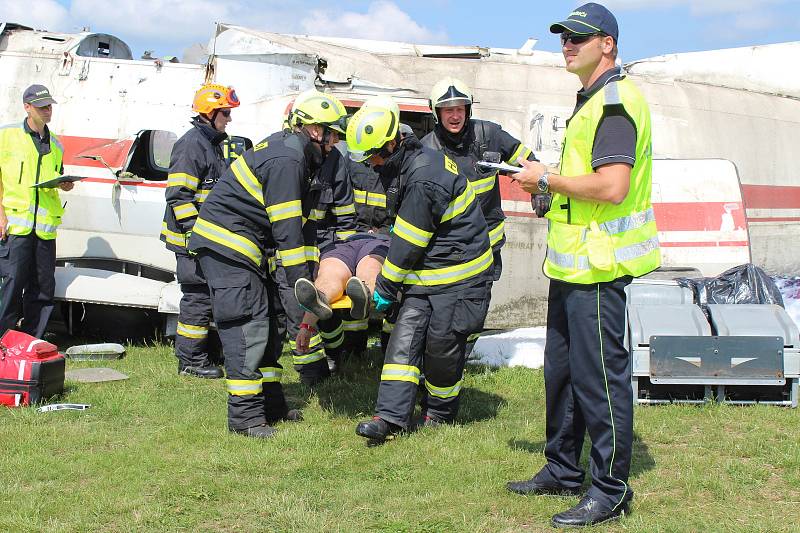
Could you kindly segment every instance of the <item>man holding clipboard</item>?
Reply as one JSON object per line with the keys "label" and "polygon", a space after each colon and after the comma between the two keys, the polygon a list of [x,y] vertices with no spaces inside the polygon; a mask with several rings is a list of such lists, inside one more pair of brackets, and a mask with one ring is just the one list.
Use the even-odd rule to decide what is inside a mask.
{"label": "man holding clipboard", "polygon": [[55,285],[56,234],[63,212],[58,190],[69,191],[75,185],[70,181],[62,181],[49,187],[37,186],[59,177],[63,172],[63,148],[57,137],[51,133],[47,125],[51,120],[54,101],[46,87],[34,84],[27,88],[23,95],[23,105],[28,117],[20,124],[12,124],[0,127],[0,281],[0,333],[17,327],[17,323],[22,316],[21,330],[41,339],[53,308]]}

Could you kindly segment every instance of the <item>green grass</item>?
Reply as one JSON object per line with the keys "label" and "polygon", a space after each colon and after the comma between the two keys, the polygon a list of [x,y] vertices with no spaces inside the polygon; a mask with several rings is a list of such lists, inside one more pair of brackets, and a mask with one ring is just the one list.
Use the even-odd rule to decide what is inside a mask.
{"label": "green grass", "polygon": [[[505,481],[530,477],[543,463],[544,403],[542,370],[468,368],[459,426],[423,430],[374,448],[353,433],[356,422],[372,414],[381,362],[378,352],[346,366],[345,376],[333,379],[313,393],[299,383],[286,356],[281,361],[287,369],[284,383],[291,406],[305,409],[305,423],[281,425],[278,437],[263,442],[227,433],[223,382],[179,377],[169,346],[151,347],[130,347],[126,358],[115,362],[71,363],[67,367],[111,366],[131,376],[127,381],[92,384],[69,383],[64,401],[93,404],[90,410],[37,413],[32,409],[0,409],[0,531],[232,531],[300,531],[463,532],[548,531],[550,516],[576,503],[578,498],[522,497],[505,492]],[[767,406],[670,406],[636,407],[636,438],[630,483],[636,492],[632,514],[616,525],[596,527],[605,531],[669,532],[690,531],[799,531],[800,523],[800,411]]]}

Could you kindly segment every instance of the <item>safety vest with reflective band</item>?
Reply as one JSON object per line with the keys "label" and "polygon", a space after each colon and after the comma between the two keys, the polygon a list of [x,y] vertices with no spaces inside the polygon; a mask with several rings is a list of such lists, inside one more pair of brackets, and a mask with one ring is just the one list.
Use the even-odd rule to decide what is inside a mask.
{"label": "safety vest with reflective band", "polygon": [[492,248],[489,243],[487,228],[472,186],[453,161],[443,154],[424,147],[407,149],[400,167],[402,187],[398,212],[394,226],[388,254],[377,280],[377,289],[382,295],[393,296],[401,289],[410,294],[438,294],[471,286],[485,282],[493,263]]}
{"label": "safety vest with reflective band", "polygon": [[497,124],[485,120],[470,119],[464,130],[460,143],[456,145],[443,134],[440,125],[421,140],[423,145],[438,151],[442,151],[457,164],[458,168],[470,181],[480,204],[489,229],[490,242],[495,251],[499,251],[505,242],[504,223],[505,216],[502,209],[499,179],[496,171],[477,166],[476,162],[482,160],[484,152],[499,152],[502,161],[518,167],[517,158],[537,160],[532,151],[518,140],[506,132]]}
{"label": "safety vest with reflective band", "polygon": [[301,277],[311,278],[307,263],[308,257],[318,257],[318,249],[305,241],[304,234],[314,235],[313,222],[304,217],[304,196],[308,195],[312,176],[321,163],[319,155],[310,144],[308,136],[302,133],[279,132],[272,135],[241,155],[223,175],[208,196],[193,227],[189,248],[194,251],[212,250],[237,262],[263,276],[268,274],[270,255],[275,255],[286,272],[287,283],[291,286]]}
{"label": "safety vest with reflective band", "polygon": [[186,253],[186,233],[192,229],[201,206],[207,199],[210,192],[228,166],[221,143],[225,142],[227,138],[226,134],[218,131],[196,116],[192,121],[192,126],[174,145],[171,154],[167,185],[165,192],[166,206],[160,239],[165,242],[168,249],[180,253]]}
{"label": "safety vest with reflective band", "polygon": [[45,241],[55,239],[63,211],[57,188],[33,188],[32,185],[52,179],[60,175],[62,166],[63,148],[56,136],[50,131],[50,154],[40,155],[30,135],[22,123],[0,127],[0,169],[3,189],[2,204],[8,219],[8,233],[14,235],[27,235],[34,231],[37,236]]}
{"label": "safety vest with reflective band", "polygon": [[[600,203],[578,200],[554,192],[548,218],[547,252],[543,270],[548,277],[571,283],[588,284],[610,281],[626,275],[641,276],[656,269],[660,264],[660,250],[655,220],[651,203],[651,175],[652,165],[651,126],[649,108],[637,87],[627,79],[609,82],[603,89],[597,91],[571,118],[567,127],[560,170],[562,176],[580,176],[594,172],[591,161],[595,134],[605,112],[612,106],[621,106],[635,125],[637,133],[636,159],[631,171],[629,192],[622,204]],[[598,253],[598,248],[593,249],[595,236],[599,238],[601,252],[605,248],[608,254]],[[605,262],[594,258],[608,256],[607,265],[597,268]],[[597,226],[593,231],[592,222]]]}

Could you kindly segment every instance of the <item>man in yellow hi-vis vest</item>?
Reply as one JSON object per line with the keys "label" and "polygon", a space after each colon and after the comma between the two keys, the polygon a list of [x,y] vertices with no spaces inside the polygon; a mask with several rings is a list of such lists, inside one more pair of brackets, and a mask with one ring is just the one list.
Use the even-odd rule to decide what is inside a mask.
{"label": "man in yellow hi-vis vest", "polygon": [[543,270],[550,279],[544,370],[546,393],[546,465],[530,480],[508,483],[509,490],[523,494],[579,494],[585,473],[579,464],[584,435],[587,429],[591,440],[591,486],[577,505],[552,517],[554,527],[579,527],[619,518],[628,508],[634,493],[628,484],[633,432],[633,402],[630,378],[630,358],[624,344],[626,301],[624,289],[632,280],[660,266],[660,250],[651,202],[651,126],[648,106],[638,89],[616,65],[618,28],[614,15],[600,4],[589,3],[575,9],[564,21],[551,25],[551,32],[560,34],[567,70],[579,77],[583,87],[578,93],[576,109],[567,124],[560,170],[552,174],[539,162],[520,161],[526,170],[512,176],[528,193],[553,193],[548,219],[547,252]]}
{"label": "man in yellow hi-vis vest", "polygon": [[[56,188],[38,188],[32,186],[52,179],[63,173],[63,147],[55,135],[50,132],[47,124],[51,121],[53,100],[48,89],[41,85],[30,85],[23,94],[23,105],[28,117],[22,122],[0,127],[0,280],[0,334],[16,326],[22,316],[22,330],[36,337],[42,336],[53,308],[55,286],[56,230],[61,221],[63,208]],[[70,181],[58,184],[60,190],[69,191],[74,187]]]}

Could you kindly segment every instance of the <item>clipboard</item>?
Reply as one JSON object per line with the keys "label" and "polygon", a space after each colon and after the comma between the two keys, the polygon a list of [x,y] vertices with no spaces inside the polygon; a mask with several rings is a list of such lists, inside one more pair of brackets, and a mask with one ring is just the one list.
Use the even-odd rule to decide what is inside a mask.
{"label": "clipboard", "polygon": [[521,172],[525,168],[510,165],[505,163],[497,163],[485,161],[477,161],[476,164],[483,167],[490,168],[498,170],[503,171],[510,174]]}
{"label": "clipboard", "polygon": [[59,184],[67,182],[73,182],[81,180],[85,178],[85,176],[62,175],[57,177],[31,186],[33,188],[53,188],[58,186]]}

